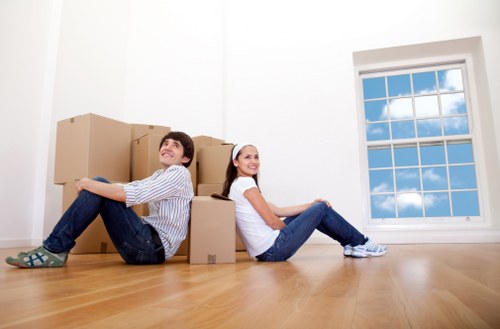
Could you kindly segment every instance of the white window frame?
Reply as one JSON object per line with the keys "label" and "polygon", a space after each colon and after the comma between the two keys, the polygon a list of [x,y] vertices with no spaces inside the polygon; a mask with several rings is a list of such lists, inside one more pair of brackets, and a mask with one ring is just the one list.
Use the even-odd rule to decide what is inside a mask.
{"label": "white window frame", "polygon": [[[477,108],[474,75],[470,72],[473,68],[472,57],[468,54],[458,54],[449,56],[400,61],[386,62],[361,66],[355,66],[355,77],[357,100],[357,110],[359,130],[360,152],[363,201],[363,209],[364,227],[368,229],[411,229],[415,228],[426,229],[434,229],[446,227],[458,228],[471,227],[480,228],[490,226],[489,213],[489,206],[486,201],[487,185],[484,175],[484,151],[482,147],[481,134],[474,133],[479,129],[479,115]],[[377,73],[407,70],[416,70],[429,68],[434,70],[439,66],[445,67],[458,64],[463,65],[462,71],[464,83],[464,91],[466,95],[467,118],[469,123],[470,137],[474,153],[474,162],[476,169],[476,176],[480,216],[468,217],[429,217],[385,219],[371,219],[371,210],[368,159],[368,143],[366,139],[366,131],[362,79]],[[404,140],[404,143],[415,143],[418,139]],[[450,136],[443,136],[442,139],[454,139]],[[387,145],[393,145],[392,141]]]}

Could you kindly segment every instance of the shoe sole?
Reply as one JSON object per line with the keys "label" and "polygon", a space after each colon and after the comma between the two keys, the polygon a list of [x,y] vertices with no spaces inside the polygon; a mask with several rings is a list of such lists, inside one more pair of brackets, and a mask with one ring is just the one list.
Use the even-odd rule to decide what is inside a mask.
{"label": "shoe sole", "polygon": [[365,253],[353,252],[351,255],[351,257],[359,258],[376,257],[382,256],[386,254],[388,252],[386,251],[382,251],[384,252],[372,253],[374,252],[369,253]]}

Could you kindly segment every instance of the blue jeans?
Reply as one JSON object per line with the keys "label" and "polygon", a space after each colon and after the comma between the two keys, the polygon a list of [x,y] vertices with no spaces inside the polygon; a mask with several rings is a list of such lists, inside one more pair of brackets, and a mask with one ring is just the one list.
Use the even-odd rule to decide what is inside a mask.
{"label": "blue jeans", "polygon": [[[75,241],[94,220],[100,214],[110,237],[122,258],[129,264],[156,264],[163,263],[165,259],[162,245],[155,244],[151,229],[131,208],[127,208],[124,203],[105,198],[90,192],[83,190],[60,219],[47,239],[43,241],[43,246],[51,252],[69,252],[75,245]],[[97,177],[93,180],[109,183],[106,179]]]}
{"label": "blue jeans", "polygon": [[261,261],[284,261],[294,255],[299,248],[303,245],[316,229],[337,241],[343,246],[348,244],[355,246],[365,243],[365,236],[356,229],[334,210],[323,202],[318,202],[301,214],[297,216],[287,217],[284,221],[286,225],[280,232],[272,246],[262,254],[257,256],[257,259]]}

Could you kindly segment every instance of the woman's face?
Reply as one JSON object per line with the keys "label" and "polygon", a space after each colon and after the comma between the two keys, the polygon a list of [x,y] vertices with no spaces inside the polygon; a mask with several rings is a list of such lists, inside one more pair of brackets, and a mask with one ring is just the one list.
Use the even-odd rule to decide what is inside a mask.
{"label": "woman's face", "polygon": [[239,153],[238,157],[233,161],[233,163],[237,169],[238,176],[251,177],[257,174],[259,169],[260,165],[259,155],[257,149],[253,146],[249,145],[242,148]]}

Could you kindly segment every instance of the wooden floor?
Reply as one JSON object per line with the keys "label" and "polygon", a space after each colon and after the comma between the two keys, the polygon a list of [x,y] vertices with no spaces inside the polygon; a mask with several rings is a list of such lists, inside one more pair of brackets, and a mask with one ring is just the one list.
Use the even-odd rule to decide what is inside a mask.
{"label": "wooden floor", "polygon": [[153,266],[126,266],[117,255],[71,255],[65,268],[27,270],[12,268],[2,261],[7,255],[16,255],[19,250],[0,249],[0,328],[255,328],[259,329],[280,328],[500,328],[500,244],[456,244],[452,245],[389,245],[389,252],[385,257],[366,259],[343,258],[341,246],[335,245],[306,245],[286,263],[260,263],[249,258],[246,253],[237,253],[237,264],[199,265],[187,265],[185,257],[178,256],[163,265]]}

